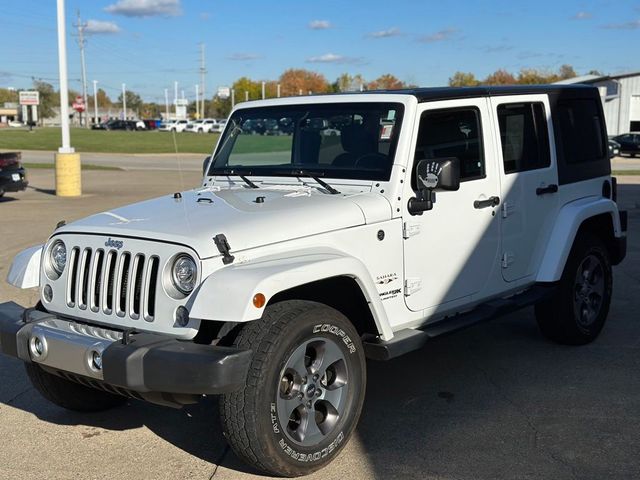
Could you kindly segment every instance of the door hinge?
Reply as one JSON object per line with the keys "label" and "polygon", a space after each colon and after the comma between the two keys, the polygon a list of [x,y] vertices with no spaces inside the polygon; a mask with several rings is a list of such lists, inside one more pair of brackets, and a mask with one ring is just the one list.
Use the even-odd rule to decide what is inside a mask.
{"label": "door hinge", "polygon": [[422,289],[422,280],[419,278],[406,278],[404,284],[404,295],[409,296],[418,291]]}
{"label": "door hinge", "polygon": [[406,222],[403,225],[403,238],[406,239],[416,235],[420,234],[421,230],[421,225],[416,223],[410,224]]}
{"label": "door hinge", "polygon": [[502,257],[502,261],[501,262],[502,268],[508,268],[515,260],[515,254],[512,252],[504,252]]}
{"label": "door hinge", "polygon": [[516,206],[515,205],[512,201],[506,201],[506,200],[502,203],[501,210],[502,214],[502,218],[506,218],[514,212]]}

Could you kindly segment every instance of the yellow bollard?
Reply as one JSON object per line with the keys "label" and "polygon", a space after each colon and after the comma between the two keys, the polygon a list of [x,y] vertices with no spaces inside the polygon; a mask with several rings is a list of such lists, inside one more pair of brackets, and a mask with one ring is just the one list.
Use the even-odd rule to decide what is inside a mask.
{"label": "yellow bollard", "polygon": [[55,173],[56,195],[64,197],[72,197],[81,195],[81,167],[80,154],[76,153],[57,153],[55,156]]}

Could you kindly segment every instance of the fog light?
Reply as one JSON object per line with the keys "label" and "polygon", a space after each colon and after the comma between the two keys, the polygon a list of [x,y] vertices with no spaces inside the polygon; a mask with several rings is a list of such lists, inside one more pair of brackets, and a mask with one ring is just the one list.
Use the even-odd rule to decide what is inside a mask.
{"label": "fog light", "polygon": [[51,302],[53,298],[53,292],[52,287],[48,284],[44,286],[43,293],[43,297],[46,302]]}
{"label": "fog light", "polygon": [[98,352],[93,350],[91,359],[92,367],[93,369],[99,371],[102,369],[102,358],[101,353]]}
{"label": "fog light", "polygon": [[179,306],[176,310],[175,317],[175,321],[178,326],[182,327],[186,327],[189,322],[189,312],[187,308],[183,306]]}

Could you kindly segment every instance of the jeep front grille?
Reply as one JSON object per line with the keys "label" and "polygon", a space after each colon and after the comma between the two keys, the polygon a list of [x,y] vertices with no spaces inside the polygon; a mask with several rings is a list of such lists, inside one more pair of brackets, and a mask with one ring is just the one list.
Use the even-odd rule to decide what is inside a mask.
{"label": "jeep front grille", "polygon": [[69,271],[66,288],[66,302],[68,307],[103,313],[107,315],[115,314],[120,317],[128,317],[133,320],[143,319],[148,322],[153,322],[155,317],[156,285],[158,280],[159,258],[153,255],[147,256],[141,253],[119,252],[113,249],[109,250],[73,247],[69,257]]}

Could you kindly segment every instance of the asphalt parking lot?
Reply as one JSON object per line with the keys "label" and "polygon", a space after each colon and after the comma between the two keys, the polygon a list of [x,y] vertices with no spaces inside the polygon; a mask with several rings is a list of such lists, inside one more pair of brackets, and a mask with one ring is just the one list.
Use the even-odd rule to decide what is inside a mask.
{"label": "asphalt parking lot", "polygon": [[[308,478],[337,479],[401,478],[420,479],[640,479],[640,322],[640,177],[621,177],[618,202],[629,211],[629,249],[626,261],[615,269],[614,297],[607,325],[597,342],[583,347],[564,347],[547,342],[538,333],[531,308],[435,341],[422,350],[386,363],[369,362],[367,396],[360,425],[344,452],[328,468]],[[216,398],[206,398],[199,404],[179,411],[132,401],[124,407],[104,413],[87,415],[68,412],[47,403],[31,387],[19,361],[0,356],[0,479],[247,479],[257,475],[241,463],[227,447],[218,422]],[[25,247],[44,241],[60,219],[69,221],[116,206],[194,186],[200,181],[197,169],[178,174],[171,170],[91,171],[83,173],[84,195],[79,199],[58,199],[52,194],[53,170],[31,170],[31,186],[26,192],[8,195],[0,201],[0,302],[12,300],[27,306],[36,302],[37,292],[17,290],[3,282],[13,255]]]}

